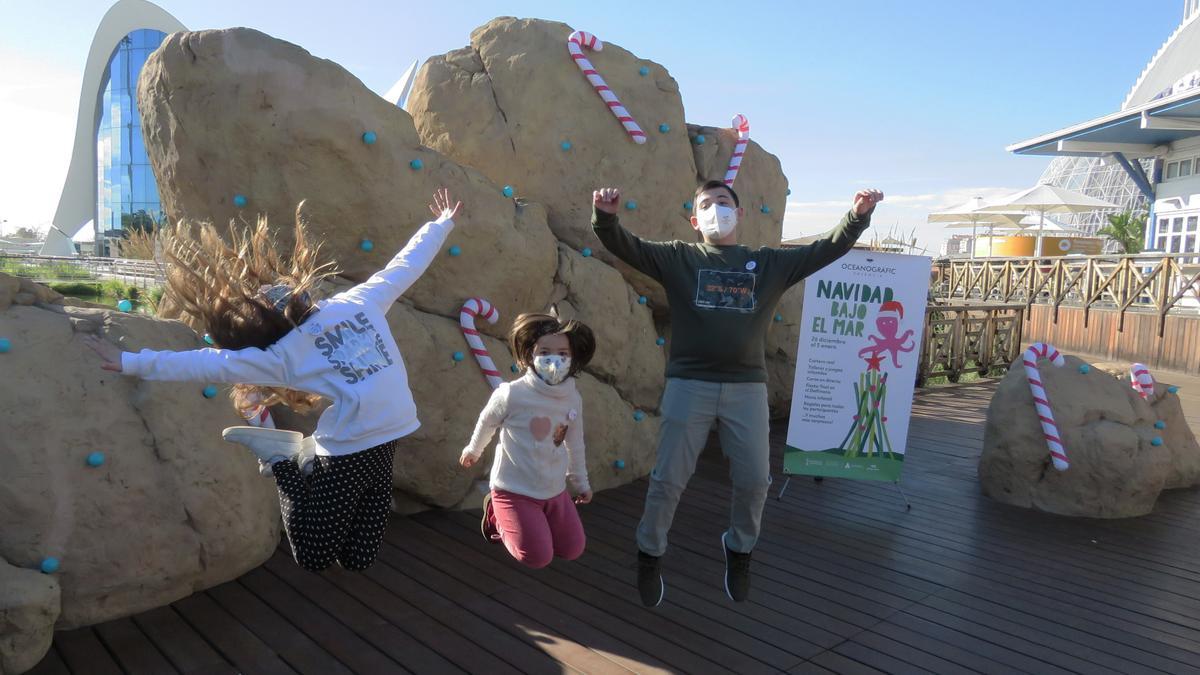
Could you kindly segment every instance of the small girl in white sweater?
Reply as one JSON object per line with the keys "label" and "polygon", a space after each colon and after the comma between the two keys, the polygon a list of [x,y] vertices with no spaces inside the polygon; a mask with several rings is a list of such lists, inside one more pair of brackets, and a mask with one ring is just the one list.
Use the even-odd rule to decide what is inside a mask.
{"label": "small girl in white sweater", "polygon": [[[520,379],[498,386],[480,416],[469,444],[463,451],[459,462],[465,467],[474,466],[498,428],[500,433],[491,472],[491,491],[485,498],[481,531],[489,542],[503,542],[513,557],[529,567],[542,568],[555,557],[573,560],[581,555],[587,543],[575,504],[592,501],[584,452],[583,411],[574,376],[590,362],[596,348],[592,330],[578,320],[562,321],[548,314],[521,314],[516,320],[510,335],[511,348],[524,373]],[[573,502],[567,484],[577,495]]]}

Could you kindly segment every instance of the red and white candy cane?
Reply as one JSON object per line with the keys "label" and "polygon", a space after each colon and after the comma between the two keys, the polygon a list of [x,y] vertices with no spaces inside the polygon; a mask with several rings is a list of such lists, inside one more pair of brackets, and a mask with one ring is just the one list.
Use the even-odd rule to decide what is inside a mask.
{"label": "red and white candy cane", "polygon": [[493,325],[499,318],[499,312],[486,300],[479,298],[470,298],[463,305],[460,311],[460,324],[462,333],[477,361],[490,386],[494,389],[504,382],[482,340],[481,334],[474,328],[476,317],[480,316]]}
{"label": "red and white candy cane", "polygon": [[724,180],[725,185],[732,187],[739,171],[742,161],[750,136],[750,128],[748,120],[744,115],[738,114],[733,119],[732,126],[738,133],[738,141],[736,142]]}
{"label": "red and white candy cane", "polygon": [[575,31],[568,36],[567,46],[569,53],[585,76],[612,112],[622,124],[629,135],[635,143],[642,144],[646,142],[645,134],[583,53],[582,48],[586,47],[594,51],[601,51],[604,45],[595,35],[582,31]]}
{"label": "red and white candy cane", "polygon": [[1042,384],[1037,364],[1038,358],[1046,358],[1054,365],[1060,367],[1066,364],[1063,356],[1053,347],[1044,343],[1035,343],[1024,351],[1023,362],[1036,409],[1055,469],[1061,472],[1069,468],[1069,461],[1062,443],[1058,428],[1054,420],[1048,397]]}
{"label": "red and white candy cane", "polygon": [[1149,396],[1153,394],[1155,385],[1153,377],[1146,366],[1140,363],[1135,363],[1131,365],[1131,387],[1144,399],[1148,399]]}

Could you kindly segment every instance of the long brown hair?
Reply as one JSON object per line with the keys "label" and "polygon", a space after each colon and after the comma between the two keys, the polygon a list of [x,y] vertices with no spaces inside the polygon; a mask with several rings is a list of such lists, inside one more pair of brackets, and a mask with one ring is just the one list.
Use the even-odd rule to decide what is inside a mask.
{"label": "long brown hair", "polygon": [[593,332],[587,325],[574,319],[563,321],[551,314],[537,313],[524,313],[516,318],[510,333],[510,347],[519,365],[524,369],[531,367],[533,362],[533,352],[537,341],[546,335],[561,334],[567,337],[572,353],[571,364],[568,375],[573,376],[583,369],[593,358],[596,346]]}
{"label": "long brown hair", "polygon": [[[253,347],[266,349],[302,323],[315,308],[312,296],[321,280],[334,274],[331,264],[319,262],[319,246],[310,246],[300,214],[303,206],[303,201],[297,208],[291,256],[282,256],[265,217],[261,216],[253,228],[230,223],[228,243],[211,223],[193,224],[181,223],[163,232],[164,250],[168,262],[166,296],[179,312],[206,331],[215,346],[226,349]],[[244,413],[260,405],[270,406],[281,403],[301,413],[311,411],[322,397],[281,387],[265,387],[239,384],[234,386],[231,396],[237,409]],[[264,288],[284,286],[291,290],[276,302],[265,297]],[[274,295],[285,289],[277,288]]]}

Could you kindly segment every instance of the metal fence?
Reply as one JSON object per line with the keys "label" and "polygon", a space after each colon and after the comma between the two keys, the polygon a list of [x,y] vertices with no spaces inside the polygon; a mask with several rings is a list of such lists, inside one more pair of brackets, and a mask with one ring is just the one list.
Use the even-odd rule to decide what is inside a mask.
{"label": "metal fence", "polygon": [[164,286],[165,279],[162,267],[152,260],[94,257],[65,257],[11,254],[0,254],[0,273],[26,278],[42,283],[57,281],[89,281],[113,279],[138,288],[149,289]]}

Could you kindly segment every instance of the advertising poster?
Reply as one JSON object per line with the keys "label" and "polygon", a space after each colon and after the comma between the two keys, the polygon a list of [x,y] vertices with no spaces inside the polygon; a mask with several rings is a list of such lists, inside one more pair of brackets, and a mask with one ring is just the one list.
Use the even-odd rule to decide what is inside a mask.
{"label": "advertising poster", "polygon": [[902,471],[914,389],[919,362],[931,263],[928,257],[855,250],[806,279],[797,364],[784,464],[786,474],[824,476],[898,482]]}

